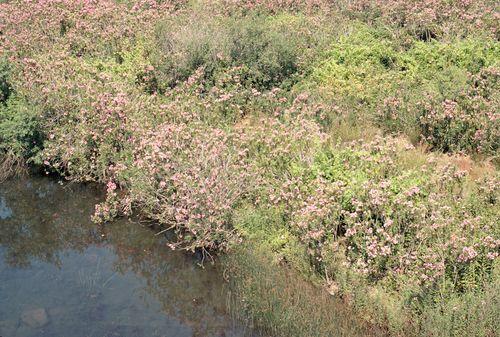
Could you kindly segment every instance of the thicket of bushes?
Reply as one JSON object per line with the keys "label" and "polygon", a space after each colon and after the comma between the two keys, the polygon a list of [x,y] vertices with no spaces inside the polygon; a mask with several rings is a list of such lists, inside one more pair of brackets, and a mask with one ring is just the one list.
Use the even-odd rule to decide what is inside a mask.
{"label": "thicket of bushes", "polygon": [[240,18],[222,18],[214,20],[203,20],[203,13],[182,19],[176,18],[161,23],[157,29],[156,43],[159,47],[156,58],[154,62],[158,80],[162,85],[174,86],[178,83],[184,81],[200,67],[204,68],[207,85],[214,86],[219,77],[224,77],[224,71],[231,67],[239,67],[242,85],[261,90],[279,86],[297,72],[299,66],[300,50],[298,45],[300,37],[275,24],[266,17],[257,15]]}
{"label": "thicket of bushes", "polygon": [[[235,281],[235,293],[247,300],[240,308],[253,317],[254,323],[279,336],[299,332],[305,337],[331,333],[333,315],[316,327],[311,321],[324,316],[331,301],[319,301],[318,310],[305,314],[307,297],[314,303],[318,300],[311,290],[294,302],[302,286],[290,287],[281,299],[265,282],[285,287],[287,272],[249,277],[260,263],[273,270],[276,261],[321,286],[367,317],[360,329],[369,323],[393,334],[493,336],[498,327],[495,315],[499,297],[490,291],[499,287],[499,228],[498,123],[498,49],[492,3],[431,0],[412,5],[404,1],[357,1],[347,4],[316,1],[199,1],[188,4],[182,1],[15,1],[0,3],[0,153],[5,167],[27,162],[75,181],[95,181],[106,185],[107,200],[96,207],[95,221],[106,221],[135,210],[175,232],[169,247],[211,254],[229,251],[228,270]],[[244,240],[272,257],[268,260],[237,251]],[[297,329],[295,323],[312,324]]]}
{"label": "thicket of bushes", "polygon": [[325,95],[331,96],[346,108],[358,112],[357,118],[364,120],[370,118],[379,126],[393,132],[405,132],[415,141],[424,141],[434,148],[447,152],[481,153],[487,156],[497,156],[500,136],[497,116],[499,101],[498,69],[500,52],[497,41],[486,37],[468,38],[446,42],[433,40],[428,42],[416,40],[405,46],[385,28],[373,28],[362,25],[355,27],[330,47],[325,58],[315,69],[313,77]]}

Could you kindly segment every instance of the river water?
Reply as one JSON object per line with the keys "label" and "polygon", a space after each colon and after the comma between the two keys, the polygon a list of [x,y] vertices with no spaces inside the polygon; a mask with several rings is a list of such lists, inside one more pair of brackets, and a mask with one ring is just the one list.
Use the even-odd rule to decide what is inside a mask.
{"label": "river water", "polygon": [[217,268],[206,263],[202,269],[193,257],[167,249],[164,242],[145,225],[129,219],[122,219],[100,226],[91,223],[90,218],[96,203],[103,199],[102,193],[96,188],[88,185],[63,183],[47,178],[34,177],[0,182],[0,337],[105,337],[152,336],[175,337],[206,336],[245,337],[253,334],[228,316],[225,309],[227,298],[221,273]]}

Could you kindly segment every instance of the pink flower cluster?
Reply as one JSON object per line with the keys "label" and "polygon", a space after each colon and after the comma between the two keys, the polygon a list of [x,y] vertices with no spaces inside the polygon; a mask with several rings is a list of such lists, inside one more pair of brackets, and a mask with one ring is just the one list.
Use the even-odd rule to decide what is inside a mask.
{"label": "pink flower cluster", "polygon": [[18,56],[25,56],[45,50],[50,50],[56,46],[80,55],[91,53],[103,53],[102,47],[105,43],[109,46],[119,46],[130,38],[139,33],[142,29],[151,28],[151,23],[162,15],[167,14],[184,1],[168,1],[142,0],[134,1],[130,7],[112,0],[16,0],[1,3],[0,5],[0,54],[6,53]]}
{"label": "pink flower cluster", "polygon": [[[219,129],[207,128],[200,124],[196,126],[183,124],[165,123],[153,128],[143,126],[137,130],[133,143],[133,162],[116,172],[120,176],[127,176],[121,182],[127,189],[128,197],[123,201],[140,206],[142,211],[151,218],[176,231],[178,241],[172,247],[194,250],[201,247],[208,250],[224,249],[239,239],[231,228],[231,219],[235,204],[245,195],[249,185],[245,159],[231,144],[232,135]],[[142,174],[131,174],[137,170]],[[128,208],[128,204],[120,207]]]}
{"label": "pink flower cluster", "polygon": [[[400,27],[405,27],[423,34],[427,33],[433,35],[437,34],[462,33],[471,31],[479,28],[489,30],[494,37],[498,32],[498,25],[494,23],[498,18],[498,8],[493,1],[488,0],[484,1],[480,1],[462,0],[458,1],[436,0],[410,1],[404,0],[357,0],[349,2],[348,11],[361,16],[381,17],[386,23]],[[428,38],[432,36],[421,37]]]}
{"label": "pink flower cluster", "polygon": [[[430,286],[443,277],[455,278],[459,275],[446,275],[447,271],[467,270],[470,261],[478,259],[486,263],[497,258],[500,240],[495,239],[493,225],[490,221],[463,211],[469,201],[455,188],[463,183],[464,173],[449,165],[435,168],[432,174],[422,173],[427,176],[416,185],[408,184],[404,181],[415,179],[411,172],[403,173],[406,177],[396,178],[394,162],[398,152],[393,150],[396,144],[386,140],[373,142],[361,146],[354,144],[351,151],[340,150],[334,156],[340,160],[329,163],[338,169],[336,180],[329,180],[319,177],[314,180],[302,180],[301,184],[307,184],[316,188],[308,189],[291,182],[284,185],[283,196],[295,190],[286,201],[291,212],[293,228],[308,248],[308,252],[320,267],[331,256],[333,247],[343,246],[350,267],[374,278],[392,278],[404,275],[406,282],[410,280],[419,286]],[[356,181],[355,177],[362,174],[366,177],[364,181]],[[388,180],[385,176],[388,172],[393,172]],[[362,147],[367,152],[359,152]],[[494,185],[498,187],[498,179]],[[345,161],[340,158],[350,158]],[[375,168],[382,174],[377,174]]]}

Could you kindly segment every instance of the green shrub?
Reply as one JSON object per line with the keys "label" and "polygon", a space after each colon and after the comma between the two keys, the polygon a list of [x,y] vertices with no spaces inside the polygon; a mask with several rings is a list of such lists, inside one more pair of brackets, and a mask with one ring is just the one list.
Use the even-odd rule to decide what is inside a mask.
{"label": "green shrub", "polygon": [[496,108],[498,104],[498,72],[500,45],[492,39],[481,38],[471,38],[447,42],[432,41],[428,42],[413,41],[411,45],[404,47],[385,29],[368,27],[364,25],[354,25],[352,31],[333,44],[324,61],[320,63],[312,73],[313,80],[317,82],[325,95],[341,103],[345,109],[357,111],[357,119],[371,122],[392,132],[405,132],[415,141],[425,140],[434,148],[448,152],[465,151],[495,156],[498,146],[498,121]]}
{"label": "green shrub", "polygon": [[39,122],[36,110],[25,101],[15,96],[10,96],[5,105],[0,105],[0,154],[7,155],[19,158],[23,160],[32,161],[36,158],[38,153],[42,149],[43,135]]}
{"label": "green shrub", "polygon": [[[242,70],[241,81],[244,85],[256,88],[260,90],[282,85],[285,81],[293,81],[293,76],[299,69],[300,55],[302,51],[298,48],[307,39],[306,35],[299,32],[300,26],[294,20],[290,20],[288,25],[259,15],[250,15],[242,18],[217,17],[209,19],[202,19],[196,16],[186,17],[161,23],[157,28],[156,33],[157,48],[155,58],[160,82],[168,86],[174,86],[179,82],[184,81],[200,67],[204,68],[207,84],[211,86],[219,76],[223,75],[227,68],[240,67]],[[295,29],[289,30],[290,26],[296,24]]]}
{"label": "green shrub", "polygon": [[0,104],[5,104],[7,100],[11,94],[13,89],[12,90],[11,84],[9,80],[10,70],[10,66],[6,59],[2,58],[0,58]]}
{"label": "green shrub", "polygon": [[[350,32],[332,45],[325,60],[318,66],[313,74],[313,78],[320,83],[327,86],[328,90],[335,94],[341,94],[374,104],[383,94],[394,89],[394,84],[390,81],[399,80],[405,84],[416,87],[428,85],[433,85],[433,81],[436,75],[443,75],[452,68],[457,68],[465,72],[476,74],[484,68],[498,64],[498,56],[500,52],[500,47],[498,43],[492,40],[482,39],[473,39],[459,40],[448,43],[435,41],[427,43],[419,41],[414,41],[411,46],[404,49],[393,36],[389,30],[378,28],[373,28],[358,24],[353,26]],[[400,86],[401,82],[395,85]]]}

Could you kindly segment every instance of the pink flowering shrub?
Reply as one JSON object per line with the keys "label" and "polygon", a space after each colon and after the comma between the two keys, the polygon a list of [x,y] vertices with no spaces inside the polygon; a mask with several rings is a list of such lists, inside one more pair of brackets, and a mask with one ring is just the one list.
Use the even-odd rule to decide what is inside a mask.
{"label": "pink flowering shrub", "polygon": [[91,54],[96,55],[112,55],[122,49],[130,39],[136,38],[141,32],[152,27],[146,23],[156,20],[174,10],[183,1],[164,1],[148,0],[130,1],[130,5],[121,4],[116,1],[108,0],[48,0],[40,1],[16,0],[0,3],[0,54],[7,53],[18,56],[28,56],[53,49],[55,46],[78,56]]}
{"label": "pink flowering shrub", "polygon": [[46,130],[44,148],[37,159],[51,168],[80,180],[94,180],[107,181],[107,167],[112,163],[118,161],[122,150],[128,145],[132,130],[131,119],[134,114],[147,111],[150,99],[124,81],[111,81],[119,77],[109,72],[96,70],[91,64],[83,63],[77,59],[64,54],[46,55],[42,58],[24,60],[23,78],[26,84],[17,91],[42,113],[39,118],[42,129]]}
{"label": "pink flowering shrub", "polygon": [[244,152],[239,152],[232,144],[232,135],[220,129],[209,129],[201,125],[195,127],[184,124],[164,123],[154,128],[141,129],[133,140],[133,161],[121,163],[112,169],[122,187],[126,187],[126,195],[117,205],[113,182],[108,183],[108,201],[97,209],[97,214],[106,218],[106,211],[116,211],[117,206],[124,212],[130,212],[132,206],[139,207],[144,214],[167,228],[173,229],[176,234],[176,240],[170,247],[192,250],[199,249],[206,251],[223,250],[238,241],[238,237],[232,228],[232,216],[234,209],[249,189],[250,184]]}
{"label": "pink flowering shrub", "polygon": [[497,154],[500,144],[500,114],[497,108],[500,102],[499,90],[500,92],[499,72],[498,68],[488,68],[469,78],[469,84],[464,92],[459,94],[454,100],[447,99],[441,102],[437,101],[431,96],[427,98],[425,102],[419,102],[421,109],[420,123],[424,139],[431,144],[446,151],[462,150],[490,154]]}
{"label": "pink flowering shrub", "polygon": [[392,132],[404,132],[415,142],[425,142],[433,148],[447,152],[462,152],[495,156],[498,148],[498,59],[498,43],[491,39],[470,38],[450,43],[438,41],[426,42],[414,41],[403,49],[389,30],[360,25],[334,43],[327,56],[313,72],[313,77],[323,95],[337,102],[353,113],[360,122],[370,119],[385,130]]}
{"label": "pink flowering shrub", "polygon": [[[466,177],[465,173],[452,166],[439,166],[431,162],[424,171],[402,170],[398,163],[400,152],[409,145],[385,139],[378,139],[373,142],[364,144],[354,144],[348,149],[332,149],[317,156],[313,163],[302,170],[295,170],[301,176],[290,178],[288,183],[283,184],[280,196],[272,199],[274,204],[285,206],[286,212],[290,212],[291,229],[305,245],[312,264],[319,273],[336,269],[334,256],[340,254],[345,256],[345,265],[376,283],[389,284],[395,289],[418,289],[423,293],[442,284],[453,291],[476,289],[491,277],[491,269],[498,254],[500,243],[495,225],[500,215],[494,209],[499,196],[498,179],[490,180],[485,186],[489,191],[486,203],[480,202],[484,211],[478,211],[478,201],[463,194],[463,187]],[[482,266],[481,273],[477,268],[478,264]]]}
{"label": "pink flowering shrub", "polygon": [[498,27],[496,23],[499,13],[494,1],[484,1],[462,0],[453,1],[441,0],[408,1],[403,0],[357,0],[348,2],[347,11],[369,20],[380,19],[386,24],[408,30],[425,41],[438,36],[468,34],[478,30],[484,30],[494,36],[498,35]]}
{"label": "pink flowering shrub", "polygon": [[418,131],[420,139],[435,148],[448,152],[455,152],[464,151],[470,153],[478,153],[494,156],[498,153],[500,135],[499,131],[499,114],[497,110],[499,99],[498,69],[493,67],[483,69],[477,74],[467,76],[465,83],[454,88],[457,92],[438,93],[434,91],[428,91],[424,93],[424,97],[406,97],[401,95],[389,97],[384,100],[383,105],[378,112],[378,116],[390,129],[395,130],[401,128],[409,130]]}
{"label": "pink flowering shrub", "polygon": [[232,14],[240,12],[247,13],[245,12],[262,11],[272,13],[277,13],[285,11],[298,11],[311,12],[328,9],[332,5],[329,1],[321,0],[252,0],[248,1],[240,0],[221,0],[223,1],[214,2],[212,5],[215,9],[227,14]]}

